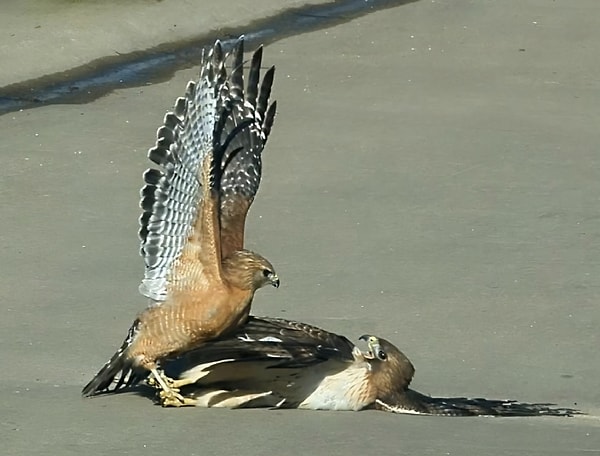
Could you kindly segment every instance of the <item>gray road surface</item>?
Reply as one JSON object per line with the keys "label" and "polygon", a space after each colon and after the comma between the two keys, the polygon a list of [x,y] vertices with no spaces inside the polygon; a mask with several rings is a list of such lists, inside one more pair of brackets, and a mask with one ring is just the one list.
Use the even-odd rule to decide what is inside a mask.
{"label": "gray road surface", "polygon": [[[10,455],[283,455],[292,454],[329,455],[584,455],[600,453],[600,342],[599,337],[600,243],[600,58],[600,4],[596,1],[505,0],[501,2],[458,0],[423,0],[365,16],[339,26],[278,41],[266,48],[265,63],[277,65],[276,93],[280,109],[265,155],[264,182],[249,217],[248,244],[273,261],[282,280],[282,287],[258,292],[253,313],[303,320],[355,338],[367,331],[388,338],[403,349],[416,365],[415,389],[434,395],[462,395],[556,403],[580,408],[590,415],[568,419],[463,419],[403,416],[374,412],[239,411],[188,409],[167,411],[132,393],[83,401],[79,390],[120,344],[134,316],[146,304],[136,290],[143,271],[137,242],[138,192],[156,127],[197,69],[182,71],[165,83],[118,91],[90,104],[53,106],[0,116],[2,167],[0,173],[0,247],[2,251],[0,353],[4,367],[0,380],[0,453]],[[180,15],[189,14],[189,2],[179,1]],[[60,52],[48,43],[47,60]],[[139,9],[155,7],[149,2],[133,2]],[[137,26],[148,26],[149,19],[141,14]]]}

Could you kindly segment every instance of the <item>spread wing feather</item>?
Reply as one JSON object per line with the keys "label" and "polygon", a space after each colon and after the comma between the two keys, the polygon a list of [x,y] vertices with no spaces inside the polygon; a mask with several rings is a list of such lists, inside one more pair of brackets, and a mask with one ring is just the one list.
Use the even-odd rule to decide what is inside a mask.
{"label": "spread wing feather", "polygon": [[145,184],[141,191],[141,202],[142,214],[140,220],[141,253],[145,263],[145,274],[139,289],[141,293],[159,303],[166,299],[169,276],[195,224],[202,199],[201,167],[204,160],[213,150],[218,119],[224,112],[229,113],[225,107],[228,103],[227,76],[225,65],[227,58],[223,52],[221,44],[218,40],[208,54],[203,54],[199,79],[188,84],[185,96],[177,100],[173,112],[166,113],[162,127],[158,128],[156,145],[149,151],[148,158],[161,168],[149,169],[144,174]]}
{"label": "spread wing feather", "polygon": [[[244,225],[247,212],[259,187],[261,175],[261,154],[272,126],[277,104],[269,103],[274,67],[268,71],[259,87],[262,47],[252,57],[247,93],[244,93],[243,60],[243,36],[235,44],[231,53],[226,55],[218,41],[207,54],[203,54],[199,79],[188,84],[185,96],[177,100],[173,111],[166,114],[163,124],[158,130],[156,145],[148,152],[149,159],[160,167],[144,172],[145,184],[141,191],[142,214],[140,220],[141,253],[145,263],[145,274],[139,289],[141,293],[159,303],[166,299],[169,277],[195,225],[202,200],[202,164],[209,153],[213,159],[210,187],[217,190],[220,202],[220,227],[221,257],[226,257],[232,252],[243,248]],[[232,70],[228,76],[226,64],[229,59],[232,63]]]}
{"label": "spread wing feather", "polygon": [[232,115],[227,117],[223,133],[227,135],[243,127],[232,139],[224,153],[223,174],[221,181],[220,197],[222,253],[224,258],[233,252],[244,248],[244,231],[246,215],[259,188],[262,172],[261,155],[269,135],[274,119],[276,108],[276,102],[269,104],[274,72],[274,66],[266,72],[259,90],[258,86],[262,59],[262,46],[253,54],[250,64],[247,87],[244,91],[243,52],[242,42],[232,50],[232,67],[229,83],[229,94],[233,110]]}

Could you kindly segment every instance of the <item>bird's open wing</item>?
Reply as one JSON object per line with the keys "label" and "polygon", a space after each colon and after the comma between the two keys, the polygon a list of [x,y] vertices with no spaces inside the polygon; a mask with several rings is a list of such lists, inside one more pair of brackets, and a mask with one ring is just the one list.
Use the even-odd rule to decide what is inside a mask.
{"label": "bird's open wing", "polygon": [[[254,160],[244,159],[248,153],[256,153],[253,144],[260,144],[258,164],[265,136],[263,129],[256,133],[254,112],[265,112],[258,109],[250,109],[243,96],[243,81],[241,95],[235,83],[240,77],[227,73],[226,65],[230,55],[224,54],[221,44],[218,40],[208,53],[203,54],[199,79],[188,84],[185,96],[177,100],[174,111],[166,114],[163,125],[158,129],[156,146],[149,150],[149,158],[162,169],[148,169],[144,174],[145,185],[141,192],[142,215],[140,221],[141,254],[145,262],[145,273],[140,289],[141,293],[157,302],[164,301],[170,289],[202,286],[202,281],[220,280],[221,254],[221,233],[219,223],[220,201],[237,219],[240,212],[229,207],[238,207],[240,199],[235,197],[240,188],[254,188],[254,194],[258,185],[243,184],[241,176],[250,175]],[[237,53],[242,53],[243,37],[235,45],[232,60],[238,61]],[[226,203],[224,196],[232,202]]]}
{"label": "bird's open wing", "polygon": [[228,337],[206,343],[201,348],[189,351],[173,359],[161,363],[168,376],[178,378],[182,373],[199,365],[227,360],[231,362],[269,362],[269,368],[299,368],[311,366],[330,360],[336,360],[342,362],[350,362],[354,360],[353,352],[355,345],[344,337],[307,324],[283,319],[250,317],[247,323],[236,332]]}
{"label": "bird's open wing", "polygon": [[223,258],[228,257],[231,253],[244,248],[244,231],[246,215],[259,187],[262,171],[261,155],[272,126],[276,110],[276,103],[269,103],[274,74],[274,67],[269,68],[260,82],[260,73],[262,58],[262,46],[255,51],[251,59],[246,88],[244,88],[243,51],[243,41],[239,39],[231,54],[231,71],[228,83],[228,95],[232,102],[232,115],[226,117],[222,136],[227,137],[243,124],[247,125],[235,134],[224,153],[224,172],[221,180],[220,197],[221,250]]}
{"label": "bird's open wing", "polygon": [[396,413],[437,415],[448,416],[501,416],[505,417],[546,416],[571,416],[581,414],[580,410],[569,408],[555,407],[556,404],[546,403],[528,403],[511,400],[499,400],[480,398],[453,397],[447,398],[428,396],[408,388],[401,402],[396,401],[389,404],[384,401],[379,400],[374,404],[374,408]]}

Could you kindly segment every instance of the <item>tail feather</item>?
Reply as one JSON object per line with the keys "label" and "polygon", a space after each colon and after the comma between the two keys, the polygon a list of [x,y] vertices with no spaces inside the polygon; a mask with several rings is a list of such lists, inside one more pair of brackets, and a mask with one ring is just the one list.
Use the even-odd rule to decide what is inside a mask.
{"label": "tail feather", "polygon": [[135,385],[147,377],[148,373],[144,370],[135,368],[127,356],[127,350],[131,343],[137,331],[139,320],[136,320],[130,329],[127,337],[121,346],[111,358],[82,390],[82,396],[93,396],[101,393],[112,392]]}

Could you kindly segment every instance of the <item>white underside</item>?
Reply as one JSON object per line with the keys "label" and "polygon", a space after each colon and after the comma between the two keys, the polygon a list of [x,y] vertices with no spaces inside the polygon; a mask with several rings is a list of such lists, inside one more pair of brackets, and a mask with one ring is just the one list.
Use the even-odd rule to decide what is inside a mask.
{"label": "white underside", "polygon": [[[366,378],[369,373],[366,363],[357,363],[350,366],[346,363],[323,363],[315,366],[298,369],[265,368],[267,363],[249,363],[243,366],[230,360],[222,360],[217,362],[198,365],[179,376],[197,382],[186,395],[190,401],[189,405],[201,407],[224,407],[229,408],[252,407],[295,407],[303,409],[324,410],[360,410],[371,403],[372,399],[361,393],[358,387],[367,383]],[[231,389],[214,388],[213,385],[225,381],[232,385]]]}

